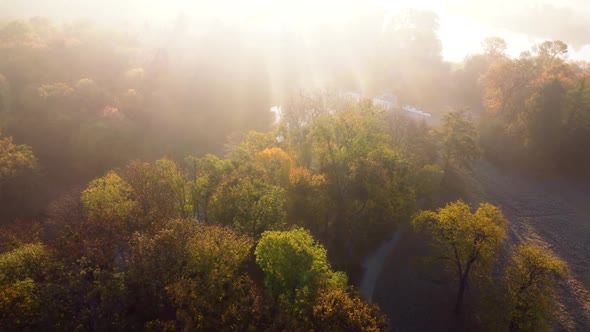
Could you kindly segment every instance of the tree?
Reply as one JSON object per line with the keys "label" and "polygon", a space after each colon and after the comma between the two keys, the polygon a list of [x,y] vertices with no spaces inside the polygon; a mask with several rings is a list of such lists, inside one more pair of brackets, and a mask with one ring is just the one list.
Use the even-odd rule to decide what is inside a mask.
{"label": "tree", "polygon": [[346,275],[340,272],[333,272],[327,258],[327,252],[322,245],[316,242],[307,230],[300,228],[296,228],[289,231],[270,231],[264,232],[255,249],[256,262],[265,274],[265,285],[274,299],[283,305],[287,306],[289,312],[296,313],[301,313],[306,302],[313,300],[319,290],[323,287],[334,287],[341,290],[345,290],[347,281]]}
{"label": "tree", "polygon": [[178,214],[183,218],[191,216],[193,209],[190,198],[190,188],[184,172],[177,166],[175,162],[169,159],[160,159],[155,162],[155,166],[161,179],[172,189],[176,209]]}
{"label": "tree", "polygon": [[[11,100],[10,87],[8,82],[4,76],[0,73],[0,114],[4,114],[2,113],[9,111],[11,106]],[[2,123],[0,120],[0,124]]]}
{"label": "tree", "polygon": [[510,256],[505,272],[505,278],[508,286],[511,314],[509,331],[534,331],[539,330],[551,315],[553,309],[557,302],[558,283],[567,275],[567,266],[565,262],[554,255],[548,249],[532,243],[524,243],[515,249]]}
{"label": "tree", "polygon": [[479,149],[477,145],[477,133],[474,124],[470,120],[466,118],[464,111],[459,110],[447,113],[443,119],[444,122],[439,133],[441,138],[442,148],[442,156],[446,171],[452,165],[469,168],[471,163],[479,158]]}
{"label": "tree", "polygon": [[341,290],[328,288],[321,292],[313,307],[313,325],[316,330],[321,331],[384,331],[388,330],[388,326],[386,318],[380,311],[378,306],[365,303],[358,294],[350,294]]}
{"label": "tree", "polygon": [[265,180],[270,183],[286,188],[289,184],[289,178],[292,166],[294,168],[294,162],[290,155],[280,148],[274,147],[276,148],[264,149],[256,154],[257,161],[264,170]]}
{"label": "tree", "polygon": [[385,88],[392,88],[403,97],[403,103],[408,103],[421,108],[438,106],[444,102],[445,95],[442,90],[435,88],[442,86],[448,80],[449,67],[443,62],[441,53],[442,45],[437,33],[439,26],[437,15],[431,11],[412,9],[402,11],[387,20],[382,33],[383,37],[378,42],[379,47],[377,56],[371,55],[378,58],[377,67],[373,75],[379,79],[375,92],[381,91]]}
{"label": "tree", "polygon": [[502,242],[505,236],[505,229],[508,222],[504,217],[500,209],[488,203],[481,203],[476,212],[472,213],[469,206],[460,200],[456,202],[450,203],[436,211],[422,211],[413,220],[414,227],[418,230],[424,230],[432,242],[441,253],[440,258],[446,262],[447,267],[455,272],[458,285],[458,291],[454,309],[455,314],[460,312],[466,287],[469,282],[474,271],[488,267],[493,263],[501,247]]}
{"label": "tree", "polygon": [[13,218],[35,213],[34,207],[31,203],[36,192],[34,187],[38,182],[39,168],[37,160],[30,146],[14,144],[12,137],[3,137],[0,133],[0,205],[3,207],[0,210],[0,220],[4,218],[11,220]]}
{"label": "tree", "polygon": [[568,52],[568,45],[563,42],[559,40],[553,41],[545,41],[540,44],[533,46],[533,51],[537,56],[538,63],[542,66],[546,68],[553,66],[557,63],[561,63],[564,59]]}
{"label": "tree", "polygon": [[193,215],[199,220],[208,223],[209,219],[207,213],[207,206],[211,197],[223,179],[225,175],[229,174],[233,169],[231,162],[228,160],[223,160],[211,154],[208,154],[200,158],[193,156],[188,156],[185,160],[188,165],[188,176],[191,188],[191,197],[193,209]]}
{"label": "tree", "polygon": [[0,137],[0,191],[3,183],[28,172],[35,170],[37,167],[37,160],[34,155],[30,146],[24,145],[15,145],[12,137]]}
{"label": "tree", "polygon": [[529,87],[539,71],[536,69],[534,59],[530,56],[525,54],[516,59],[504,59],[491,64],[487,71],[482,77],[481,81],[483,90],[483,104],[487,112],[498,116],[505,122],[511,122],[515,120],[519,111],[521,111],[524,105],[524,100],[529,92]]}
{"label": "tree", "polygon": [[245,330],[252,324],[254,326],[260,310],[260,300],[255,287],[244,273],[246,263],[251,253],[251,249],[254,243],[253,239],[244,235],[239,235],[230,229],[217,226],[202,226],[196,228],[194,233],[188,238],[185,255],[186,260],[181,273],[176,280],[166,287],[168,293],[177,309],[175,314],[185,330],[217,330],[227,328],[233,330]]}
{"label": "tree", "polygon": [[134,318],[139,321],[141,326],[146,321],[150,321],[174,314],[175,310],[172,299],[167,292],[166,287],[177,281],[183,274],[183,270],[189,259],[189,254],[187,247],[190,238],[195,235],[197,225],[194,221],[185,219],[169,220],[160,224],[157,231],[150,233],[135,233],[130,242],[130,257],[127,283],[132,300],[135,304],[138,313]]}
{"label": "tree", "polygon": [[119,222],[124,219],[129,218],[131,213],[137,204],[133,199],[132,194],[133,190],[131,186],[127,183],[116,173],[111,171],[103,177],[93,180],[82,194],[82,201],[90,219],[106,223],[114,223]]}
{"label": "tree", "polygon": [[374,239],[381,240],[383,235],[389,233],[394,226],[413,213],[414,193],[410,179],[412,172],[412,164],[405,157],[401,149],[394,149],[389,146],[389,138],[385,132],[384,110],[374,107],[368,102],[362,102],[332,115],[323,117],[314,122],[311,133],[313,138],[314,168],[325,177],[324,194],[333,210],[325,222],[329,228],[327,232],[330,237],[327,244],[336,246],[333,251],[343,254],[345,262],[350,262],[353,255],[362,255],[363,250],[369,249]]}
{"label": "tree", "polygon": [[482,46],[485,54],[494,57],[501,57],[505,56],[505,53],[507,48],[507,44],[505,40],[499,37],[488,37],[482,42]]}
{"label": "tree", "polygon": [[140,227],[136,222],[137,204],[133,197],[133,188],[116,173],[112,171],[104,176],[92,181],[87,189],[83,191],[81,199],[87,215],[84,226],[80,228],[80,233],[72,235],[80,239],[84,255],[103,268],[110,267],[116,264],[121,265],[128,249],[127,242],[133,233]]}
{"label": "tree", "polygon": [[279,230],[284,228],[286,217],[286,193],[284,189],[278,186],[269,184],[260,179],[247,176],[235,177],[230,178],[220,185],[212,196],[209,205],[207,213],[211,222],[227,226],[233,226],[236,230],[242,234],[247,234],[255,238],[259,237],[261,233],[267,230]]}
{"label": "tree", "polygon": [[416,172],[415,179],[416,191],[417,197],[431,201],[433,195],[437,193],[440,189],[441,182],[444,176],[444,171],[436,165],[426,165],[420,169]]}
{"label": "tree", "polygon": [[566,88],[561,80],[555,79],[551,79],[546,82],[543,82],[536,92],[527,100],[526,109],[522,116],[526,130],[526,134],[524,143],[524,147],[531,152],[534,159],[542,161],[549,161],[553,160],[561,146],[563,121],[565,110],[567,94]]}
{"label": "tree", "polygon": [[137,203],[139,214],[138,222],[141,223],[140,228],[144,228],[154,223],[166,221],[166,220],[181,217],[182,210],[179,209],[179,205],[177,201],[177,196],[173,187],[167,177],[162,174],[161,169],[153,164],[145,162],[133,161],[120,171],[122,179],[130,185],[132,189],[134,199]]}
{"label": "tree", "polygon": [[18,330],[35,329],[42,316],[43,305],[42,290],[44,286],[45,272],[50,256],[45,246],[39,243],[35,244],[25,244],[11,251],[0,254],[0,329],[5,330]]}

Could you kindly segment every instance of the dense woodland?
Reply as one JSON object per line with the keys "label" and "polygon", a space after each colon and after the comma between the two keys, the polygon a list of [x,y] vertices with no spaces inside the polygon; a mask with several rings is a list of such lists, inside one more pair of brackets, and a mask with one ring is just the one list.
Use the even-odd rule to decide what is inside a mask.
{"label": "dense woodland", "polygon": [[[468,170],[481,157],[513,169],[529,168],[543,174],[586,178],[590,165],[590,66],[566,61],[568,46],[560,41],[545,41],[517,58],[505,56],[506,44],[500,37],[483,40],[484,53],[468,56],[460,65],[443,62],[435,14],[411,10],[393,20],[384,33],[373,33],[382,27],[370,15],[358,20],[359,29],[342,34],[347,38],[331,39],[338,31],[322,30],[313,42],[319,49],[317,65],[322,70],[311,79],[311,69],[301,64],[297,36],[287,34],[278,39],[290,41],[279,56],[263,51],[256,42],[244,37],[237,28],[209,22],[197,33],[180,17],[171,29],[170,41],[165,48],[134,30],[116,29],[85,21],[58,23],[41,17],[0,22],[0,331],[143,330],[156,331],[229,330],[374,331],[395,329],[376,305],[365,302],[357,290],[363,259],[402,225],[411,224],[420,241],[431,247],[432,257],[446,263],[439,273],[454,276],[458,300],[450,310],[461,316],[464,294],[493,286],[495,297],[481,299],[489,309],[479,314],[491,330],[527,331],[550,327],[560,279],[567,274],[567,265],[548,249],[529,242],[513,248],[503,245],[508,222],[499,207],[483,202],[478,207],[445,200],[456,176]],[[398,110],[387,111],[366,100],[357,103],[339,97],[339,91],[362,90],[370,94],[391,90],[403,101],[433,113],[435,122],[418,119]],[[284,115],[275,123],[269,107],[281,104]]]}

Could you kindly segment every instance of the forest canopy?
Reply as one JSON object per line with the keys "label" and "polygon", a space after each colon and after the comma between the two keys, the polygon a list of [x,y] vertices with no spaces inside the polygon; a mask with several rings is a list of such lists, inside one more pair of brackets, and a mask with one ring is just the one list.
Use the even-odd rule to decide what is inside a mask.
{"label": "forest canopy", "polygon": [[[443,10],[389,8],[338,1],[289,3],[261,1],[232,6],[193,4],[204,11],[167,14],[172,7],[125,2],[118,13],[110,0],[101,5],[85,0],[93,14],[78,15],[78,9],[60,0],[51,6],[30,0],[8,5],[0,18],[0,330],[153,331],[380,331],[419,328],[403,325],[415,310],[435,307],[424,322],[453,330],[533,331],[554,328],[583,329],[590,326],[563,289],[575,286],[578,295],[590,287],[579,272],[585,246],[573,257],[551,244],[566,237],[542,231],[551,226],[586,235],[584,226],[571,223],[587,211],[581,207],[559,224],[545,221],[562,212],[519,215],[528,197],[505,203],[517,190],[486,192],[485,181],[499,188],[524,186],[525,181],[496,180],[499,174],[526,175],[541,196],[554,189],[540,186],[546,178],[583,183],[590,178],[590,65],[579,59],[578,39],[543,36],[517,55],[510,39],[482,35],[480,48],[461,59],[448,58],[448,14]],[[552,209],[582,200],[564,191],[564,198],[537,209]],[[399,279],[398,293],[379,294],[373,289]],[[426,291],[430,302],[416,309],[410,303]],[[129,7],[137,12],[126,18]]]}

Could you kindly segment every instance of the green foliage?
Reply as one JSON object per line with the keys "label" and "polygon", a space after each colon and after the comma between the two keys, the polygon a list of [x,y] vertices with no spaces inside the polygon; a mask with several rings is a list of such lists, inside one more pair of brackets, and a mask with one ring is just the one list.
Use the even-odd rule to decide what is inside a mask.
{"label": "green foliage", "polygon": [[567,264],[553,254],[547,249],[535,244],[525,243],[516,248],[511,254],[505,272],[505,276],[508,289],[511,312],[510,331],[537,331],[547,326],[557,302],[558,283],[567,275]]}
{"label": "green foliage", "polygon": [[129,218],[137,203],[133,199],[131,186],[127,183],[116,173],[111,171],[101,178],[96,179],[91,182],[86,190],[82,194],[81,198],[89,218],[98,221],[102,221],[106,223],[113,222],[117,222]]}
{"label": "green foliage", "polygon": [[388,143],[389,139],[385,131],[383,111],[364,104],[360,104],[330,116],[326,116],[313,123],[311,134],[313,138],[314,166],[325,177],[324,194],[333,210],[331,217],[334,219],[332,235],[336,238],[330,239],[348,248],[338,247],[337,252],[358,249],[365,250],[370,240],[389,232],[397,224],[410,216],[414,207],[414,189],[411,183],[412,165],[405,157],[401,151],[391,148]]}
{"label": "green foliage", "polygon": [[562,111],[565,105],[566,99],[566,91],[563,83],[558,80],[552,80],[543,84],[539,91],[528,99],[526,105],[526,111],[521,114],[521,119],[525,122],[524,147],[528,149],[533,156],[542,160],[548,159],[546,155],[554,154],[560,147],[561,143],[559,137],[561,133]]}
{"label": "green foliage", "polygon": [[38,278],[42,271],[44,264],[48,258],[47,250],[44,245],[39,243],[35,244],[25,244],[11,251],[1,254],[0,255],[0,283],[11,282],[29,277]]}
{"label": "green foliage", "polygon": [[17,145],[13,143],[12,137],[4,137],[0,139],[0,189],[4,182],[14,178],[22,174],[33,171],[37,168],[37,160],[33,154],[31,147],[26,145]]}
{"label": "green foliage", "polygon": [[185,218],[191,216],[193,209],[190,198],[190,188],[188,182],[185,177],[185,174],[177,167],[176,163],[168,159],[161,159],[155,162],[155,166],[156,170],[165,182],[172,190],[176,208],[180,216]]}
{"label": "green foliage", "polygon": [[469,168],[472,162],[479,158],[479,149],[477,143],[477,132],[474,125],[466,116],[464,111],[459,110],[445,114],[442,126],[439,133],[441,139],[442,149],[442,157],[446,170],[451,166],[463,168]]}
{"label": "green foliage", "polygon": [[[10,192],[26,193],[18,186],[6,187],[7,179],[28,178],[37,165],[33,149],[48,179],[39,190],[41,209],[50,197],[102,173],[80,194],[52,203],[45,235],[48,248],[43,255],[28,244],[0,256],[1,330],[327,330],[383,330],[387,328],[376,308],[363,303],[358,295],[347,292],[347,274],[332,271],[326,251],[310,234],[326,243],[339,265],[355,269],[361,258],[413,212],[416,195],[425,196],[436,192],[441,172],[433,164],[437,155],[433,133],[425,123],[395,117],[366,100],[356,105],[331,94],[320,94],[291,105],[277,131],[249,132],[269,129],[271,99],[285,101],[285,93],[308,83],[309,73],[289,54],[283,63],[288,66],[283,83],[268,75],[259,53],[240,41],[241,34],[226,26],[219,36],[214,26],[194,40],[195,50],[172,44],[145,62],[148,47],[132,32],[111,30],[85,21],[56,25],[41,17],[28,20],[0,22],[0,122],[5,131],[27,145],[15,145],[10,138],[0,140],[0,195]],[[403,100],[420,107],[437,105],[445,94],[441,88],[447,67],[440,55],[436,17],[428,12],[410,11],[394,19],[382,35],[382,17],[366,20],[364,33],[343,41],[331,40],[343,50],[376,48],[379,54],[365,67],[367,54],[352,52],[350,60],[360,64],[369,90],[395,89]],[[355,89],[357,73],[351,81],[348,60],[320,69],[343,73],[337,89]],[[189,157],[184,165],[173,162],[189,154],[220,153],[230,133],[245,133],[230,136],[226,160],[212,155]],[[6,250],[37,238],[38,229],[31,228],[31,234],[2,245]],[[266,277],[265,290],[250,255],[257,239],[256,258]],[[165,154],[171,158],[148,163],[136,161],[121,169],[130,160],[154,160]],[[279,232],[294,225],[310,228]],[[48,266],[35,255],[50,259]],[[229,228],[211,227],[217,223]]]}
{"label": "green foliage", "polygon": [[265,274],[265,284],[272,295],[287,304],[292,310],[296,311],[302,309],[296,304],[309,296],[313,298],[318,290],[329,285],[335,289],[344,290],[346,286],[346,278],[342,273],[333,273],[327,259],[327,253],[323,246],[315,241],[307,230],[299,228],[288,231],[267,231],[262,234],[255,251],[256,261]]}
{"label": "green foliage", "polygon": [[208,222],[207,208],[209,201],[226,174],[230,173],[233,167],[230,161],[221,159],[211,154],[208,154],[200,158],[194,156],[190,156],[185,159],[188,166],[188,175],[190,186],[190,195],[193,207],[193,214],[199,221]]}
{"label": "green foliage", "polygon": [[25,244],[18,248],[6,253],[0,254],[0,329],[5,330],[10,330],[30,328],[36,324],[41,317],[42,294],[40,288],[45,285],[39,283],[43,281],[44,273],[49,259],[49,255],[45,246],[38,244]]}
{"label": "green foliage", "polygon": [[228,147],[229,150],[228,155],[229,159],[233,162],[242,163],[254,160],[257,152],[276,146],[277,141],[276,140],[275,133],[271,132],[264,133],[260,132],[250,131],[243,140]]}
{"label": "green foliage", "polygon": [[213,226],[211,227],[199,227],[188,240],[186,250],[187,260],[180,277],[166,288],[173,302],[177,309],[176,314],[178,319],[186,330],[201,330],[236,329],[243,330],[256,321],[260,304],[252,284],[241,271],[250,254],[253,243],[252,239],[246,236],[241,236],[226,228]]}
{"label": "green foliage", "polygon": [[0,223],[4,220],[11,221],[15,218],[20,217],[31,216],[38,212],[34,210],[34,202],[33,198],[38,189],[36,187],[39,182],[40,168],[36,157],[33,153],[31,147],[27,145],[20,145],[14,144],[12,137],[3,137],[0,133],[0,204],[2,207],[0,210]]}
{"label": "green foliage", "polygon": [[436,165],[426,165],[419,169],[416,173],[415,177],[416,187],[417,196],[429,199],[437,192],[439,191],[440,187],[442,181],[444,176],[444,172],[441,168]]}
{"label": "green foliage", "polygon": [[9,284],[0,285],[0,328],[8,330],[24,329],[34,324],[38,318],[38,313],[41,308],[37,285],[31,278],[22,279]]}
{"label": "green foliage", "polygon": [[136,233],[130,242],[130,251],[131,255],[128,274],[128,286],[131,293],[135,295],[139,314],[137,318],[141,321],[150,321],[166,315],[168,311],[172,311],[173,305],[165,288],[171,284],[183,275],[183,269],[189,260],[189,253],[187,249],[188,240],[195,234],[197,224],[191,220],[171,220],[162,224],[158,230],[153,233]]}
{"label": "green foliage", "polygon": [[228,226],[232,226],[239,232],[243,234],[247,234],[253,237],[257,237],[263,232],[267,230],[278,230],[283,228],[285,224],[286,213],[285,208],[286,201],[285,192],[283,188],[269,184],[259,179],[246,176],[244,177],[230,179],[219,186],[211,198],[208,209],[208,215],[210,220],[215,223]]}

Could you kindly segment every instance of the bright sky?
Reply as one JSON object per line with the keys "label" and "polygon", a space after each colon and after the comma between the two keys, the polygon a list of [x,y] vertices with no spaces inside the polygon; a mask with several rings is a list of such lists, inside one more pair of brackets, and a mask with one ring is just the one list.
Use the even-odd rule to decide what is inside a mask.
{"label": "bright sky", "polygon": [[381,0],[380,3],[394,11],[401,8],[415,8],[434,11],[439,17],[439,36],[443,45],[443,55],[446,60],[453,61],[459,61],[469,54],[481,52],[481,41],[487,37],[496,36],[504,38],[508,44],[508,53],[513,56],[517,56],[522,52],[530,49],[533,44],[549,39],[561,39],[570,45],[569,59],[590,61],[590,27],[587,23],[590,19],[590,0],[494,0],[490,1],[472,0],[410,0],[406,1],[392,0]]}
{"label": "bright sky", "polygon": [[570,45],[570,58],[590,60],[590,12],[590,0],[365,0],[123,0],[0,0],[0,16],[30,16],[35,15],[71,18],[85,16],[106,20],[133,19],[156,20],[174,19],[182,12],[189,17],[196,15],[213,17],[245,23],[262,22],[271,28],[285,24],[302,28],[319,21],[344,21],[371,7],[384,8],[392,12],[407,8],[416,8],[434,11],[439,16],[440,30],[444,59],[452,61],[461,61],[466,55],[480,52],[481,40],[492,35],[504,38],[508,43],[510,54],[516,56],[537,42],[547,39],[561,39]]}

